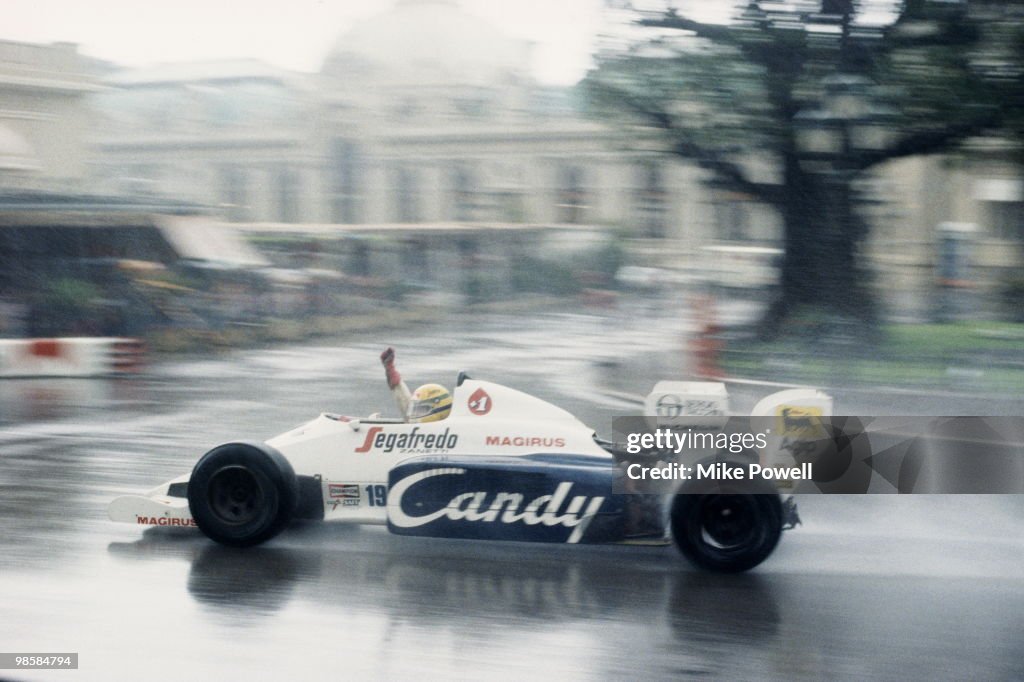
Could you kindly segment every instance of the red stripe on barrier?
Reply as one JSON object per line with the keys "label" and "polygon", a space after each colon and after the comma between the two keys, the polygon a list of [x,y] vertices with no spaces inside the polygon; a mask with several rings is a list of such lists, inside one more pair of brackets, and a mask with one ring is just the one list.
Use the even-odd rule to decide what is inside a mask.
{"label": "red stripe on barrier", "polygon": [[132,338],[123,338],[115,341],[112,345],[110,356],[111,370],[116,373],[139,373],[142,369],[145,350],[145,345],[141,340]]}
{"label": "red stripe on barrier", "polygon": [[35,357],[57,358],[62,356],[62,347],[59,341],[55,339],[39,339],[31,342],[29,349],[29,354]]}

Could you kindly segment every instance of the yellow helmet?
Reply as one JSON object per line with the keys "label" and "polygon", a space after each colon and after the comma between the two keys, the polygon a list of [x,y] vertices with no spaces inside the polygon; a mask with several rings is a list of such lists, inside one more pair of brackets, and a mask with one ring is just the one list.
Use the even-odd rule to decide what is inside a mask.
{"label": "yellow helmet", "polygon": [[424,423],[437,421],[445,419],[450,413],[452,405],[452,397],[446,388],[438,384],[425,384],[416,389],[412,395],[407,414],[408,421],[414,423]]}

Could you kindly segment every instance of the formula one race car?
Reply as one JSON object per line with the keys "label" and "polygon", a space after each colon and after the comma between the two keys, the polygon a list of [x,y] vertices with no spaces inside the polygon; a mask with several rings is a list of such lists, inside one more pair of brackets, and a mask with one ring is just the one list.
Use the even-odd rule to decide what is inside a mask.
{"label": "formula one race car", "polygon": [[[700,567],[721,571],[744,571],[757,565],[772,553],[784,529],[797,523],[794,503],[782,499],[776,487],[762,481],[718,489],[708,494],[613,494],[613,483],[622,478],[620,451],[566,411],[520,391],[460,374],[449,417],[428,424],[375,417],[355,418],[326,414],[264,443],[232,442],[213,448],[200,459],[191,472],[144,494],[119,497],[108,506],[111,520],[149,526],[196,527],[218,543],[247,547],[270,540],[296,518],[388,526],[392,534],[536,542],[668,544],[669,531],[683,554]],[[711,386],[719,396],[709,410],[724,415],[725,388],[722,384],[661,382],[647,403],[659,412],[685,413],[687,388]],[[699,401],[705,414],[710,403]]]}

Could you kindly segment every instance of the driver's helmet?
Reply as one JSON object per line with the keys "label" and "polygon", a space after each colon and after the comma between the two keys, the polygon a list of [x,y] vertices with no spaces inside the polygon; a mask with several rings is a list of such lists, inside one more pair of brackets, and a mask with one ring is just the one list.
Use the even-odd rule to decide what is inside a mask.
{"label": "driver's helmet", "polygon": [[441,385],[432,383],[421,386],[412,394],[407,414],[408,421],[414,423],[424,423],[437,421],[445,419],[450,413],[452,405],[452,397],[448,390]]}

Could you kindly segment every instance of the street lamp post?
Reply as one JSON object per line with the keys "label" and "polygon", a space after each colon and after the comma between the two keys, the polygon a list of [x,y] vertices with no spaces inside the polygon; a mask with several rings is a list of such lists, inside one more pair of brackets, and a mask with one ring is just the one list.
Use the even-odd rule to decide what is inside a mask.
{"label": "street lamp post", "polygon": [[794,117],[797,147],[809,170],[833,174],[837,173],[849,175],[855,173],[861,157],[883,151],[892,142],[891,110],[876,103],[872,97],[870,80],[855,74],[837,74],[823,79],[824,89],[821,104],[801,111]]}

